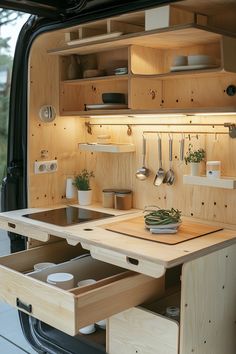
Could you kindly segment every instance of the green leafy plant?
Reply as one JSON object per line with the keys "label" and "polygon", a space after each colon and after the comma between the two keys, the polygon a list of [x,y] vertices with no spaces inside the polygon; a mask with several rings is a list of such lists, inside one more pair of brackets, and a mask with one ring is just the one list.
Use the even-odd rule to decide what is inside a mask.
{"label": "green leafy plant", "polygon": [[145,222],[148,225],[167,225],[173,223],[177,223],[181,222],[181,211],[177,209],[172,208],[170,209],[162,209],[157,207],[156,210],[151,210],[145,209],[146,215],[144,216]]}
{"label": "green leafy plant", "polygon": [[74,184],[77,188],[79,190],[84,190],[82,191],[90,190],[90,178],[94,177],[94,175],[93,171],[89,172],[85,169],[83,169],[81,173],[75,177],[73,185]]}
{"label": "green leafy plant", "polygon": [[193,145],[191,144],[189,144],[188,150],[184,159],[185,159],[186,166],[189,163],[199,163],[203,160],[204,160],[206,155],[205,150],[201,148],[197,150],[193,150]]}

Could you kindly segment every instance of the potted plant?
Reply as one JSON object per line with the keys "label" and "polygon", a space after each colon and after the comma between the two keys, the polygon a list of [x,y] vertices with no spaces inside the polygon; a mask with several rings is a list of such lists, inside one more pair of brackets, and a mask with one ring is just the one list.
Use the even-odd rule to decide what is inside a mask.
{"label": "potted plant", "polygon": [[197,150],[193,150],[193,145],[191,144],[189,144],[188,150],[185,157],[185,162],[186,164],[190,164],[191,168],[191,175],[193,176],[197,176],[199,175],[200,167],[200,162],[204,160],[206,155],[205,150],[201,148]]}
{"label": "potted plant", "polygon": [[85,169],[83,169],[81,173],[76,176],[74,180],[74,184],[76,187],[78,191],[78,201],[80,205],[90,205],[92,200],[92,191],[90,187],[90,178],[93,177],[94,177],[94,175],[93,171],[90,172]]}

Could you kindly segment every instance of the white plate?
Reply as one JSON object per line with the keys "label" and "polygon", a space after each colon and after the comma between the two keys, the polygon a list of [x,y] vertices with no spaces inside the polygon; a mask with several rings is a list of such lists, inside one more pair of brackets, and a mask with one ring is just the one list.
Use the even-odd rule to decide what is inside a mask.
{"label": "white plate", "polygon": [[86,110],[97,110],[114,109],[127,109],[128,107],[128,105],[124,104],[119,104],[113,103],[115,104],[110,103],[112,104],[86,104],[85,106]]}
{"label": "white plate", "polygon": [[206,69],[215,68],[219,67],[219,66],[215,64],[216,65],[211,64],[213,65],[205,64],[200,64],[198,65],[194,65],[178,66],[173,66],[170,68],[171,72],[181,71],[194,70]]}
{"label": "white plate", "polygon": [[115,33],[104,34],[91,37],[80,39],[78,39],[70,41],[67,42],[67,45],[77,45],[81,44],[86,43],[97,41],[102,41],[102,40],[115,38],[120,36],[124,33],[120,32],[113,32]]}
{"label": "white plate", "polygon": [[177,229],[181,224],[181,222],[177,223],[176,223],[161,225],[149,225],[145,224],[146,228],[149,229]]}

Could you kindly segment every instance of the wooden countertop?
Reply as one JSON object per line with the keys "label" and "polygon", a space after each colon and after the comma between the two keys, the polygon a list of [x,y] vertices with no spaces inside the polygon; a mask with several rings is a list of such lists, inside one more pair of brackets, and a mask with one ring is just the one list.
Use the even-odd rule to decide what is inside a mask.
{"label": "wooden countertop", "polygon": [[[169,268],[228,246],[236,242],[236,230],[227,229],[199,237],[195,239],[174,245],[168,245],[139,239],[120,234],[103,229],[102,225],[111,223],[120,220],[126,220],[143,214],[141,210],[134,209],[127,211],[120,211],[112,209],[102,208],[98,205],[88,206],[83,208],[102,211],[108,213],[115,214],[116,216],[106,219],[89,222],[85,224],[81,224],[63,227],[41,222],[23,217],[24,214],[46,210],[46,208],[34,208],[0,213],[0,228],[39,240],[46,242],[53,235],[67,240],[68,243],[74,245],[81,243],[84,248],[89,249],[94,257],[102,259],[109,260],[109,257],[117,259],[122,256],[144,262],[159,265],[165,268]],[[196,222],[210,224],[205,221],[193,219]],[[188,220],[193,218],[183,218],[183,220]]]}

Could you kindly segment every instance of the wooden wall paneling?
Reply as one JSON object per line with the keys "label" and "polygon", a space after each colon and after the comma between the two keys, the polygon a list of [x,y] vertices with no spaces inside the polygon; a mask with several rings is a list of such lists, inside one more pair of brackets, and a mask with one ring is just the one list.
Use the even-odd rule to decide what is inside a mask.
{"label": "wooden wall paneling", "polygon": [[162,81],[155,78],[151,78],[145,77],[147,78],[130,78],[130,109],[160,109],[162,105]]}
{"label": "wooden wall paneling", "polygon": [[134,45],[130,47],[131,55],[131,72],[134,74],[144,74],[142,75],[160,74],[164,72],[163,61],[164,51],[159,49],[145,47]]}
{"label": "wooden wall paneling", "polygon": [[[102,201],[102,189],[116,187],[129,188],[133,190],[133,207],[143,209],[145,205],[157,205],[163,208],[175,207],[180,209],[184,215],[216,222],[223,222],[229,224],[236,225],[235,215],[236,203],[236,191],[208,187],[183,185],[182,176],[190,173],[190,167],[179,161],[179,143],[182,129],[188,129],[193,132],[209,129],[205,127],[175,127],[167,125],[174,122],[181,123],[188,122],[199,123],[222,123],[227,121],[236,122],[236,116],[222,116],[212,117],[208,116],[198,117],[162,117],[154,118],[137,118],[139,123],[163,123],[163,126],[132,126],[132,136],[127,136],[127,126],[102,126],[103,120],[95,119],[91,122],[101,122],[101,125],[93,126],[93,135],[87,135],[87,141],[92,142],[96,141],[96,136],[102,134],[110,134],[113,142],[133,143],[136,148],[136,152],[132,154],[123,154],[117,155],[101,153],[90,153],[80,152],[86,166],[91,166],[95,170],[94,189],[94,200]],[[144,181],[137,180],[134,173],[142,164],[142,130],[166,130],[173,129],[180,134],[174,134],[173,168],[176,176],[174,186],[168,186],[163,184],[159,187],[154,187],[153,182],[158,166],[157,143],[157,134],[147,134],[147,151],[146,164],[150,171],[150,177]],[[185,134],[185,153],[191,142],[196,150],[201,147],[206,149],[207,160],[222,160],[222,174],[228,176],[236,176],[236,157],[232,153],[236,148],[236,140],[231,138],[227,135],[205,135],[192,133],[190,142],[187,134]],[[163,155],[163,166],[166,171],[169,167],[168,154],[168,132],[162,135]],[[117,118],[110,118],[111,124],[122,122]],[[215,132],[228,131],[224,128],[215,128]],[[202,162],[202,173],[205,173],[205,164]],[[136,118],[130,118],[129,123]]]}
{"label": "wooden wall paneling", "polygon": [[[77,142],[79,136],[84,134],[84,130],[80,128],[80,122],[78,118],[70,117],[64,118],[60,117],[59,108],[59,62],[57,57],[51,57],[47,55],[47,49],[56,43],[58,37],[51,34],[46,34],[39,37],[33,44],[30,57],[30,61],[29,112],[28,141],[29,140],[28,162],[29,180],[29,198],[28,202],[30,207],[47,206],[67,202],[65,199],[65,185],[66,177],[73,175],[78,171],[77,156],[78,155]],[[44,160],[54,160],[55,158],[58,162],[58,171],[53,173],[43,174],[34,174],[34,162]],[[41,122],[38,117],[38,112],[40,107],[46,104],[51,104],[56,108],[57,116],[53,122],[47,123]],[[47,151],[46,156],[41,157],[41,150]]]}
{"label": "wooden wall paneling", "polygon": [[[61,115],[67,114],[68,115],[70,111],[84,111],[85,109],[85,93],[84,86],[78,85],[69,85],[66,83],[60,83],[60,111]],[[91,87],[91,85],[90,84],[91,93],[92,91],[94,95],[94,92]]]}
{"label": "wooden wall paneling", "polygon": [[114,75],[114,69],[121,67],[127,67],[128,65],[128,47],[124,47],[119,49],[107,51],[102,51],[98,53],[97,52],[97,57],[98,69],[105,69],[108,76],[109,75]]}
{"label": "wooden wall paneling", "polygon": [[224,353],[231,354],[235,354],[236,342],[235,332],[236,310],[235,302],[236,292],[236,275],[235,271],[236,265],[236,244],[221,250],[194,260],[183,265],[182,280],[181,307],[180,336],[180,354],[192,353],[201,354],[220,354]]}
{"label": "wooden wall paneling", "polygon": [[232,75],[223,76],[219,77],[205,77],[198,78],[194,77],[190,80],[183,77],[179,78],[175,80],[169,80],[163,81],[163,98],[164,102],[163,107],[167,108],[206,107],[221,107],[234,106],[236,102],[236,96],[227,96],[226,90],[229,85],[236,85],[236,75],[232,74]]}

